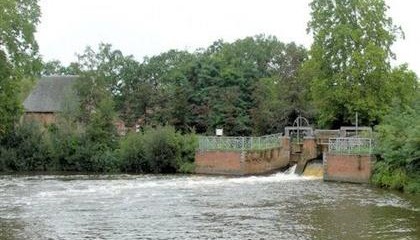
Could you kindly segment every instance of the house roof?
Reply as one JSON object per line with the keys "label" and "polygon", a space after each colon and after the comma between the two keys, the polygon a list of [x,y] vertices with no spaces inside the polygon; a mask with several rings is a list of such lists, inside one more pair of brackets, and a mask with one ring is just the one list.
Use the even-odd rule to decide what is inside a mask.
{"label": "house roof", "polygon": [[36,85],[30,94],[25,100],[23,104],[24,106],[25,112],[60,112],[63,110],[65,102],[69,99],[77,99],[73,87],[75,83],[78,76],[45,76],[40,78]]}

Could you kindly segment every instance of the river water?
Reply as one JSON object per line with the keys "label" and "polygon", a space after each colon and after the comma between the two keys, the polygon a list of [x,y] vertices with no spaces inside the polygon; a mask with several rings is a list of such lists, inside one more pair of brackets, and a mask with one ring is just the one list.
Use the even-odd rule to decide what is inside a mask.
{"label": "river water", "polygon": [[137,175],[85,176],[81,175],[63,176],[0,176],[0,239],[207,239],[402,239],[420,239],[420,197],[381,190],[362,185],[338,183],[326,183],[319,179],[303,177],[288,173],[278,173],[270,176],[248,177],[235,177],[184,175]]}

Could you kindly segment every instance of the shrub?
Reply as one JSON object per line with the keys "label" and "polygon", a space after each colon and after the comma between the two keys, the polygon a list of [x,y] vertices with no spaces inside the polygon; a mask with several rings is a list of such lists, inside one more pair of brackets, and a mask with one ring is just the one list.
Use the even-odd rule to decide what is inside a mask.
{"label": "shrub", "polygon": [[195,134],[182,135],[172,127],[168,126],[153,128],[149,127],[140,133],[131,133],[120,139],[119,149],[115,149],[106,141],[94,141],[87,132],[75,125],[71,126],[64,124],[52,125],[47,128],[42,128],[32,123],[19,126],[16,131],[1,139],[0,156],[0,171],[49,171],[104,172],[115,172],[119,171],[137,173],[170,173],[179,172],[188,173],[194,171],[194,158],[197,141]]}
{"label": "shrub", "polygon": [[129,133],[126,137],[121,140],[120,143],[119,155],[121,162],[121,170],[124,172],[135,172],[133,173],[147,172],[150,168],[144,154],[143,148],[142,137],[143,135],[139,133]]}
{"label": "shrub", "polygon": [[185,172],[192,172],[194,169],[194,156],[197,143],[195,135],[193,134],[182,135],[172,127],[168,126],[159,126],[155,128],[148,127],[142,133],[129,133],[120,143],[119,155],[121,159],[121,167],[123,172],[145,172],[162,173]]}
{"label": "shrub", "polygon": [[404,190],[404,187],[407,183],[407,176],[405,170],[401,168],[394,168],[390,166],[383,162],[378,162],[375,167],[375,172],[372,178],[372,182],[377,185],[381,187],[399,190]]}
{"label": "shrub", "polygon": [[16,171],[43,171],[47,170],[51,160],[49,153],[49,147],[45,141],[45,132],[35,123],[27,123],[19,126],[13,131],[3,138],[1,143],[2,147],[0,157],[5,169]]}
{"label": "shrub", "polygon": [[408,190],[412,192],[419,190],[418,185],[414,181],[420,179],[420,98],[419,96],[412,106],[406,106],[396,105],[389,115],[385,116],[382,123],[376,128],[378,140],[377,152],[379,153],[379,157],[375,167],[374,175],[372,179],[374,183],[382,187],[403,190]]}
{"label": "shrub", "polygon": [[20,162],[19,163],[16,150],[12,148],[8,148],[2,147],[0,149],[0,170],[3,171],[7,171],[20,169],[23,167],[18,165]]}
{"label": "shrub", "polygon": [[194,159],[195,161],[195,154],[196,150],[198,147],[198,141],[197,137],[194,132],[189,134],[183,135],[179,135],[180,139],[181,147],[181,162],[178,163],[178,171],[184,173],[190,173],[194,172],[195,168]]}
{"label": "shrub", "polygon": [[144,132],[142,141],[144,153],[145,158],[148,162],[150,172],[157,173],[169,173],[176,172],[179,162],[181,162],[181,146],[178,134],[173,127],[164,126],[166,127],[151,128],[147,128]]}
{"label": "shrub", "polygon": [[116,152],[114,152],[110,150],[105,150],[107,151],[102,151],[97,154],[92,155],[90,159],[90,171],[95,172],[112,173],[119,172],[120,164],[119,160],[115,153]]}

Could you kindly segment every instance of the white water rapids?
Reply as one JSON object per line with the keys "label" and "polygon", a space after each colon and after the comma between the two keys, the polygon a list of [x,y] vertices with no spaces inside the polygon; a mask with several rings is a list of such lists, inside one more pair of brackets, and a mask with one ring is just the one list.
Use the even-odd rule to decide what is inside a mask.
{"label": "white water rapids", "polygon": [[5,175],[0,177],[0,239],[176,239],[357,239],[394,239],[398,238],[415,239],[419,236],[419,223],[418,199],[408,199],[390,192],[379,191],[362,185],[331,183],[325,183],[318,179],[294,175],[295,166],[286,171],[264,176],[227,177],[223,176],[179,175],[108,175],[90,176],[86,175],[20,176]]}

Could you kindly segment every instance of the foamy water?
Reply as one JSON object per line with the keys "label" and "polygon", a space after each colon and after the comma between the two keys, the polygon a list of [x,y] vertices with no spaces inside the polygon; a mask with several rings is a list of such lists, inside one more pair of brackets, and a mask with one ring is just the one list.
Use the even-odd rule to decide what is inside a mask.
{"label": "foamy water", "polygon": [[419,237],[419,216],[417,199],[408,199],[390,192],[380,191],[362,185],[326,183],[319,179],[294,175],[295,166],[285,172],[264,176],[229,177],[219,176],[173,175],[150,175],[50,176],[0,176],[0,239],[251,239],[391,239],[415,239]]}

